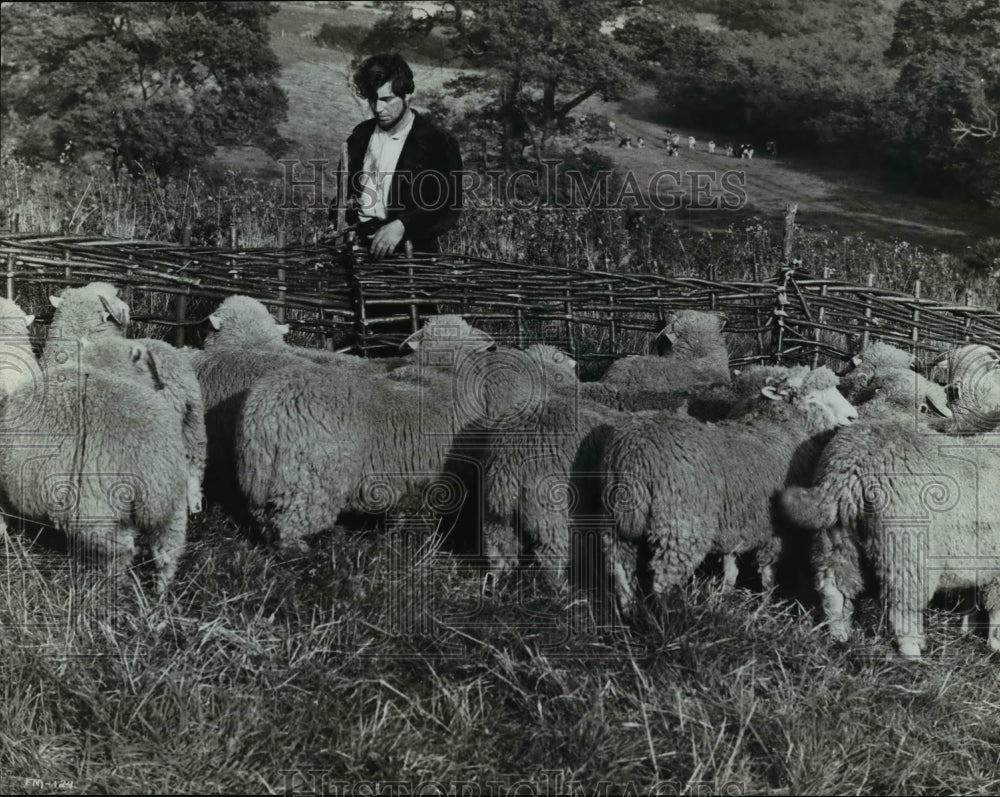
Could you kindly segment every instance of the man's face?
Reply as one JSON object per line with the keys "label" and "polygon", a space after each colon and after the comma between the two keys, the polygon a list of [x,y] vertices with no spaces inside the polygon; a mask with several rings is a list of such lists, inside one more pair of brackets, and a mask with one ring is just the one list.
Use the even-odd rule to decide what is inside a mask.
{"label": "man's face", "polygon": [[385,130],[391,129],[403,117],[409,106],[409,94],[405,97],[397,97],[392,90],[391,81],[387,81],[377,88],[376,97],[368,103],[376,117],[378,126]]}

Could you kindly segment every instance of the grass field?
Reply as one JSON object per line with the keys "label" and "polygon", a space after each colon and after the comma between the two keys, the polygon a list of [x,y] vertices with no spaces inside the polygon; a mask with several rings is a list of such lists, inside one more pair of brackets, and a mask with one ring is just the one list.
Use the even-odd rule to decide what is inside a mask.
{"label": "grass field", "polygon": [[0,593],[5,642],[0,652],[4,705],[0,781],[4,793],[65,793],[376,793],[396,782],[403,793],[516,794],[578,793],[747,794],[938,793],[991,794],[1000,789],[1000,669],[981,636],[961,637],[955,614],[931,614],[929,655],[919,664],[895,660],[871,610],[850,645],[834,646],[801,605],[746,590],[725,591],[712,578],[687,586],[634,628],[597,627],[580,599],[534,591],[529,583],[485,587],[481,577],[422,533],[393,531],[342,532],[323,539],[308,559],[283,560],[247,541],[235,523],[214,511],[196,523],[178,581],[165,601],[157,603],[127,584],[116,590],[92,571],[70,575],[63,560],[30,548],[20,536],[3,537],[6,570]]}

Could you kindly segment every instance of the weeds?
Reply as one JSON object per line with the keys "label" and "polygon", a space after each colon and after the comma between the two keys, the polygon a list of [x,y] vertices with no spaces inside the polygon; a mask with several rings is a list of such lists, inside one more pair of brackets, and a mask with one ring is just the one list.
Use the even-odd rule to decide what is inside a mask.
{"label": "weeds", "polygon": [[422,783],[497,785],[501,795],[519,781],[537,789],[636,790],[820,793],[862,791],[991,793],[997,790],[996,666],[981,639],[963,639],[942,617],[932,617],[932,651],[919,665],[894,660],[884,637],[834,647],[799,604],[763,601],[758,593],[724,591],[712,580],[690,584],[672,595],[638,627],[614,631],[578,622],[573,596],[535,593],[529,585],[506,584],[484,593],[480,574],[427,538],[414,542],[404,530],[336,533],[321,539],[309,559],[283,560],[246,542],[232,522],[215,510],[198,522],[176,583],[167,599],[153,603],[134,584],[110,585],[94,572],[76,572],[16,534],[3,538],[8,562],[0,594],[5,643],[0,653],[5,710],[0,764],[6,793],[31,793],[30,779],[69,780],[76,791],[122,792],[212,791],[245,793],[313,790],[320,776],[331,794],[335,785],[406,783],[411,794]]}
{"label": "weeds", "polygon": [[[307,208],[301,195],[286,207],[282,182],[259,180],[230,171],[219,173],[190,172],[185,179],[161,181],[152,176],[116,176],[88,167],[31,166],[7,157],[0,168],[0,223],[23,232],[53,232],[181,242],[188,227],[193,245],[227,246],[234,232],[239,246],[253,247],[314,241],[329,222],[325,204]],[[487,203],[468,204],[457,228],[442,238],[443,249],[475,256],[580,269],[655,273],[667,276],[694,276],[723,281],[757,281],[769,277],[782,262],[783,232],[775,221],[759,218],[722,218],[726,226],[709,230],[682,223],[666,212],[616,209],[546,207],[542,202],[519,209]],[[830,230],[796,231],[795,254],[809,272],[820,276],[826,269],[836,279],[865,285],[870,275],[878,287],[909,293],[920,279],[922,296],[940,301],[1000,306],[1000,268],[995,239],[986,239],[969,248],[962,256],[927,250],[904,241],[841,234]]]}

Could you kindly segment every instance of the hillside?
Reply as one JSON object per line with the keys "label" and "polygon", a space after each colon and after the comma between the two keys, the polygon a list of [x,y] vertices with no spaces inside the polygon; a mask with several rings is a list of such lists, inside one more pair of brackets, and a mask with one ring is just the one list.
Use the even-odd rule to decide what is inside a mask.
{"label": "hillside", "polygon": [[[767,158],[758,150],[753,161],[728,158],[720,151],[727,138],[710,130],[682,129],[671,124],[669,114],[656,98],[655,86],[636,85],[634,94],[624,101],[608,103],[592,98],[578,108],[578,114],[598,114],[616,120],[619,134],[645,138],[644,149],[620,149],[612,139],[590,145],[612,158],[621,170],[631,170],[640,186],[648,186],[652,175],[663,169],[680,170],[690,200],[690,172],[715,172],[714,183],[725,170],[741,173],[747,201],[739,210],[686,209],[672,212],[679,222],[710,230],[753,216],[772,218],[782,215],[786,202],[798,203],[798,224],[808,228],[828,227],[842,232],[862,232],[958,252],[977,237],[995,233],[1000,214],[974,205],[889,192],[874,174],[825,162],[820,152],[812,158]],[[289,117],[280,132],[297,143],[287,156],[306,161],[321,158],[335,168],[340,146],[353,126],[368,115],[365,107],[354,95],[350,86],[350,53],[318,46],[309,36],[327,22],[338,25],[369,25],[379,12],[363,1],[337,4],[283,3],[271,21],[273,47],[282,65],[282,83],[290,99]],[[251,169],[260,176],[281,177],[281,167],[258,151],[245,149],[221,153],[221,161],[230,167]],[[417,83],[415,105],[460,71],[438,66],[416,65]],[[698,139],[695,151],[683,147],[678,158],[668,158],[662,137],[666,127]],[[705,147],[713,137],[719,147],[713,155]]]}

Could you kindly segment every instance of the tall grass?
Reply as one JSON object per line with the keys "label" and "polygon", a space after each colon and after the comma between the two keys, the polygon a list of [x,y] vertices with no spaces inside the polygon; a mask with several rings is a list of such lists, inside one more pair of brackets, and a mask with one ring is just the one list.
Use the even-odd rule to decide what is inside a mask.
{"label": "tall grass", "polygon": [[0,537],[6,562],[0,587],[0,690],[3,694],[0,769],[4,794],[44,792],[35,782],[68,782],[72,791],[115,793],[135,792],[332,793],[378,793],[390,782],[457,793],[488,793],[555,793],[570,790],[646,793],[995,793],[1000,786],[1000,722],[996,704],[1000,674],[981,636],[962,638],[952,617],[931,616],[929,657],[922,663],[899,662],[871,627],[846,646],[833,646],[802,607],[745,591],[726,592],[712,579],[686,586],[632,629],[597,627],[578,598],[534,592],[530,584],[485,586],[478,574],[442,549],[434,535],[397,530],[333,534],[321,540],[311,557],[284,561],[244,540],[232,522],[215,512],[198,523],[174,589],[158,603],[132,584],[110,585],[96,571],[72,572],[18,535]]}
{"label": "tall grass", "polygon": [[[191,228],[192,244],[226,246],[234,229],[240,246],[275,246],[280,242],[312,242],[328,224],[327,195],[312,207],[308,191],[287,192],[281,181],[262,181],[233,172],[191,172],[184,178],[161,182],[151,175],[115,176],[98,168],[81,166],[29,165],[15,158],[5,158],[0,169],[0,224],[10,230],[16,220],[20,232],[56,232],[181,242],[185,224]],[[769,277],[782,262],[783,231],[776,221],[755,217],[714,218],[710,231],[678,221],[668,213],[620,208],[602,209],[547,207],[542,203],[520,209],[487,203],[468,205],[457,228],[442,239],[445,250],[511,261],[592,270],[649,272],[672,276],[699,276],[722,280],[757,280]],[[904,241],[799,229],[796,234],[794,254],[808,271],[818,275],[828,268],[834,278],[863,283],[872,275],[877,286],[910,293],[919,279],[923,296],[941,301],[971,302],[994,307],[1000,305],[1000,282],[989,274],[1000,262],[976,270],[953,255],[928,250]]]}

